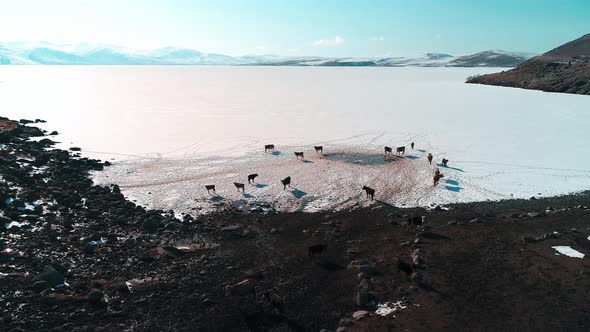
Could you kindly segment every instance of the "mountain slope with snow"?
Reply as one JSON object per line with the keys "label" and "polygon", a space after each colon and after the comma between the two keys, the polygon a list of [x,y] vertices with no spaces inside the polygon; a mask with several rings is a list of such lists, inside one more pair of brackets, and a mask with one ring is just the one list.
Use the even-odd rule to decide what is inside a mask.
{"label": "mountain slope with snow", "polygon": [[411,58],[407,57],[330,57],[302,56],[296,57],[265,55],[232,56],[221,54],[199,52],[192,49],[168,47],[152,50],[136,51],[109,45],[92,45],[88,44],[70,45],[44,43],[0,43],[0,64],[7,65],[11,64],[18,65],[252,65],[275,66],[371,66],[394,67],[412,66],[429,67],[513,67],[533,56],[534,54],[509,52],[494,50],[485,51],[470,55],[460,56],[452,56],[447,54],[429,53],[422,57]]}

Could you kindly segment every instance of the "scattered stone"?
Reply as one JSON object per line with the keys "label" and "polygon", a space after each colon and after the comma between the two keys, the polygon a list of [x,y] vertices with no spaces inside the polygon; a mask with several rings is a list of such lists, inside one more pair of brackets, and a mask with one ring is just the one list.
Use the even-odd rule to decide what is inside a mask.
{"label": "scattered stone", "polygon": [[449,225],[457,225],[458,223],[459,222],[452,220],[454,221],[450,221],[446,224]]}
{"label": "scattered stone", "polygon": [[530,212],[526,214],[528,217],[532,218],[541,216],[542,214],[538,212]]}
{"label": "scattered stone", "polygon": [[254,283],[249,279],[244,279],[244,280],[236,284],[230,286],[226,286],[226,296],[239,295],[245,295],[253,292],[254,290]]}
{"label": "scattered stone", "polygon": [[364,310],[360,310],[353,313],[353,318],[356,322],[357,321],[369,316],[370,313],[368,311]]}
{"label": "scattered stone", "polygon": [[472,219],[468,222],[471,224],[475,223],[479,223],[480,221],[480,219],[479,218],[475,218],[473,219]]}

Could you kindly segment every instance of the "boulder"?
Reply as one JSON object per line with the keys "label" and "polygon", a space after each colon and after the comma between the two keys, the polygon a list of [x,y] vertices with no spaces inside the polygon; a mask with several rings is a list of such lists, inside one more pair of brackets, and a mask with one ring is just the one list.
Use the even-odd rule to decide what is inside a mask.
{"label": "boulder", "polygon": [[357,321],[369,316],[370,314],[368,311],[364,310],[360,310],[353,313],[353,318],[356,322]]}
{"label": "boulder", "polygon": [[65,280],[65,279],[64,275],[51,266],[47,266],[43,272],[37,277],[37,280],[42,280],[47,282],[50,287],[54,287],[61,284],[64,284]]}

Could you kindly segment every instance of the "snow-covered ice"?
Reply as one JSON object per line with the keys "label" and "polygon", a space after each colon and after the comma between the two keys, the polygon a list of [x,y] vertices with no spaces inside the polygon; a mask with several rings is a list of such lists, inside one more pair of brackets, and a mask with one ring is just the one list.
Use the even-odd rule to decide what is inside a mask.
{"label": "snow-covered ice", "polygon": [[[466,76],[495,71],[499,69],[430,68],[149,67],[2,67],[0,71],[0,105],[5,116],[16,118],[42,118],[49,121],[44,128],[61,132],[55,139],[64,147],[81,146],[84,155],[113,161],[114,165],[94,175],[100,184],[118,183],[126,195],[147,206],[184,212],[195,211],[205,212],[228,205],[251,211],[262,205],[286,211],[313,211],[377,204],[412,206],[448,203],[563,194],[590,188],[590,141],[587,130],[590,126],[590,97],[464,84]],[[436,188],[431,185],[435,165],[430,166],[424,157],[431,152],[436,165],[443,157],[450,160],[448,169],[441,167],[444,177]],[[406,146],[406,156],[382,163],[383,146]],[[246,175],[259,173],[256,185],[246,185],[246,194],[238,193],[232,182],[247,183]],[[368,201],[360,189],[364,184],[376,189],[376,202]],[[279,179],[292,176],[292,188],[284,191]],[[205,184],[216,184],[218,196],[210,196],[204,188]],[[263,153],[263,145],[273,143],[277,148],[277,154]],[[294,151],[305,151],[306,162],[295,160]],[[324,156],[315,153],[313,145],[324,145]],[[416,143],[415,151],[408,147],[412,141]]]}
{"label": "snow-covered ice", "polygon": [[556,250],[559,254],[565,255],[570,257],[579,258],[584,258],[585,254],[582,253],[576,250],[569,246],[552,246],[552,248]]}

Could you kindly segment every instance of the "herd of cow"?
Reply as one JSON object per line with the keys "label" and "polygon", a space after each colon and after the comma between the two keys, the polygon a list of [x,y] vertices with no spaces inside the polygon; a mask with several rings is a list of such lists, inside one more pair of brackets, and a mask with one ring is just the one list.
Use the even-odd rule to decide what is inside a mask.
{"label": "herd of cow", "polygon": [[[361,189],[366,192],[366,197],[372,200],[374,199],[375,189],[369,187],[365,185]],[[445,176],[436,168],[433,179],[433,186],[437,185],[440,179]],[[291,177],[289,176],[281,180],[285,191],[288,185],[291,189]],[[238,191],[245,193],[245,184],[243,183],[233,182]],[[269,144],[264,146],[264,153],[274,152],[275,148],[274,144]],[[401,155],[405,154],[405,146],[396,147],[396,155]],[[247,176],[248,184],[253,183],[258,174],[254,173]],[[215,185],[206,185],[205,187],[209,195],[212,190],[215,194]],[[389,154],[393,154],[393,149],[385,145],[384,150],[385,155]],[[304,152],[294,152],[296,158],[304,160]],[[314,146],[316,153],[323,153],[323,146]],[[433,156],[430,152],[427,157],[429,164],[432,165]],[[447,167],[448,159],[442,158],[442,166]],[[411,149],[414,149],[415,143],[411,142]]]}

